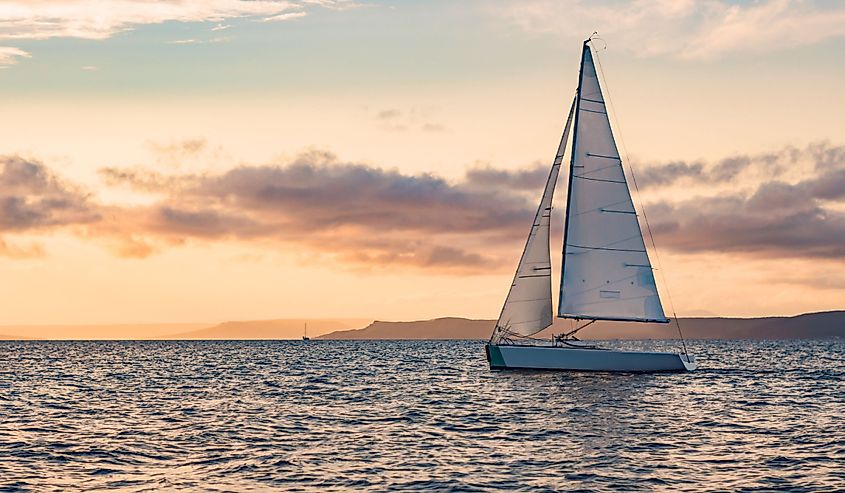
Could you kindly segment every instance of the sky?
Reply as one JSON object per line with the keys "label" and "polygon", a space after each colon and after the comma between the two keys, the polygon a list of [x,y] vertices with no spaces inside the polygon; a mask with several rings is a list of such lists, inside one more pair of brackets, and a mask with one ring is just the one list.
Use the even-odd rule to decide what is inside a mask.
{"label": "sky", "polygon": [[[633,169],[641,190],[634,200],[649,217],[657,249],[651,253],[664,303],[680,315],[762,316],[844,308],[845,272],[845,4],[820,0],[698,1],[554,1],[134,0],[0,0],[0,324],[198,323],[253,319],[355,317],[402,321],[447,315],[495,319],[505,296],[574,92],[582,40],[596,30],[601,38],[594,43],[624,160]],[[565,190],[558,188],[551,249],[557,266]]]}

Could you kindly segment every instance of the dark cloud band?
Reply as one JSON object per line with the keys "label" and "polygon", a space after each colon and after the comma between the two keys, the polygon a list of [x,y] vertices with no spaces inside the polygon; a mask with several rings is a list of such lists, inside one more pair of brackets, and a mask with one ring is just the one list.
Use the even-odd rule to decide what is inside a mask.
{"label": "dark cloud band", "polygon": [[[502,170],[487,166],[470,168],[462,180],[452,182],[431,174],[409,175],[399,171],[340,161],[328,152],[311,151],[285,163],[260,166],[241,166],[220,174],[165,174],[146,168],[108,168],[100,171],[105,182],[113,186],[127,186],[155,197],[150,205],[132,207],[100,203],[80,188],[63,181],[40,162],[13,156],[0,159],[0,232],[36,232],[68,227],[83,237],[107,243],[118,255],[142,257],[171,246],[192,242],[235,241],[262,242],[315,252],[346,263],[384,267],[403,266],[461,272],[487,272],[491,269],[509,268],[527,231],[548,166],[537,166],[521,170]],[[723,192],[719,195],[646,204],[660,247],[683,252],[729,252],[769,258],[841,258],[845,253],[845,148],[819,143],[800,149],[789,148],[773,153],[725,159],[714,164],[674,162],[645,168],[638,181],[647,188],[670,187],[683,179],[704,185],[716,182],[728,184],[744,173],[763,177],[750,192]],[[801,165],[805,171],[803,180],[787,182],[785,171]]]}

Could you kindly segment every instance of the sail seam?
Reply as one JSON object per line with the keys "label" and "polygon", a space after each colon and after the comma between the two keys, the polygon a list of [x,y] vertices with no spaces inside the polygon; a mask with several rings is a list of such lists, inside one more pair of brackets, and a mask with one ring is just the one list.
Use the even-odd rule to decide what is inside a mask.
{"label": "sail seam", "polygon": [[621,184],[628,184],[624,181],[610,180],[606,179],[594,178],[583,176],[577,175],[573,175],[574,178],[578,178],[591,181],[603,182]]}
{"label": "sail seam", "polygon": [[636,296],[621,298],[609,298],[601,299],[594,301],[581,303],[581,306],[596,305],[604,304],[609,303],[617,303],[620,301],[628,301],[644,299],[651,295],[642,295],[640,296]]}
{"label": "sail seam", "polygon": [[[625,238],[615,241],[603,244],[603,247],[607,248],[613,245],[616,245],[624,243],[632,240],[636,240],[640,237],[638,236],[632,236]],[[645,248],[645,246],[642,247]]]}
{"label": "sail seam", "polygon": [[[585,214],[592,213],[597,211],[602,208],[602,206],[593,209],[589,209],[575,213],[577,214],[574,215],[579,216]],[[623,204],[625,204],[625,201],[618,201],[608,204],[607,203],[604,207],[608,207]],[[637,237],[632,237],[635,238]]]}
{"label": "sail seam", "polygon": [[603,247],[587,246],[583,246],[570,244],[566,246],[568,246],[576,248],[592,250],[615,251],[623,252],[627,252],[644,253],[646,250],[631,249],[611,248]]}
{"label": "sail seam", "polygon": [[[592,174],[609,169],[614,169],[618,167],[618,164],[614,163],[606,166],[600,167],[583,172],[580,176],[585,176],[588,174]],[[583,168],[585,166],[581,165],[583,166],[578,166]]]}
{"label": "sail seam", "polygon": [[586,155],[590,157],[597,157],[602,158],[616,160],[620,160],[621,162],[621,158],[618,156],[610,156],[598,154],[591,153],[587,152]]}

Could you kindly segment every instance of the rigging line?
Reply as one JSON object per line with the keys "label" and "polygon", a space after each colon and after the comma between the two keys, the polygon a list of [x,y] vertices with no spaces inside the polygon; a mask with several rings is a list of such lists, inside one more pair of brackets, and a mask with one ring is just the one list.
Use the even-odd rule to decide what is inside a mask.
{"label": "rigging line", "polygon": [[591,320],[585,324],[573,330],[571,330],[563,334],[562,337],[565,338],[572,336],[576,333],[590,325],[596,322],[598,320]]}
{"label": "rigging line", "polygon": [[676,313],[668,282],[663,271],[658,251],[646,213],[645,207],[638,186],[633,167],[629,158],[622,131],[620,122],[613,103],[611,94],[599,55],[598,50],[591,44],[591,49],[595,52],[595,56],[604,85],[611,112],[619,130],[619,136],[623,151],[632,179],[643,216],[655,256],[656,260],[669,302],[685,355],[688,356],[687,348],[678,317]]}

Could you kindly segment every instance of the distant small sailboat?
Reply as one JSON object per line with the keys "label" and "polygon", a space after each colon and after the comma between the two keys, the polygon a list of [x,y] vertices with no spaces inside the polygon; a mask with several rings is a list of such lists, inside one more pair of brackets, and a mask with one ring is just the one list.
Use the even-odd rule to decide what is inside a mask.
{"label": "distant small sailboat", "polygon": [[307,321],[304,325],[304,333],[302,337],[302,340],[305,341],[310,341],[310,339],[307,334]]}
{"label": "distant small sailboat", "polygon": [[[537,369],[587,371],[651,372],[656,371],[690,371],[696,368],[695,357],[686,352],[680,353],[615,351],[580,341],[574,336],[578,331],[599,320],[667,323],[657,289],[652,268],[612,131],[590,46],[592,37],[583,43],[578,87],[544,191],[512,283],[491,337],[486,346],[486,354],[491,369]],[[574,118],[574,124],[564,231],[562,268],[557,316],[587,323],[549,341],[542,341],[529,337],[552,325],[551,267],[549,245],[549,229],[554,191]]]}

